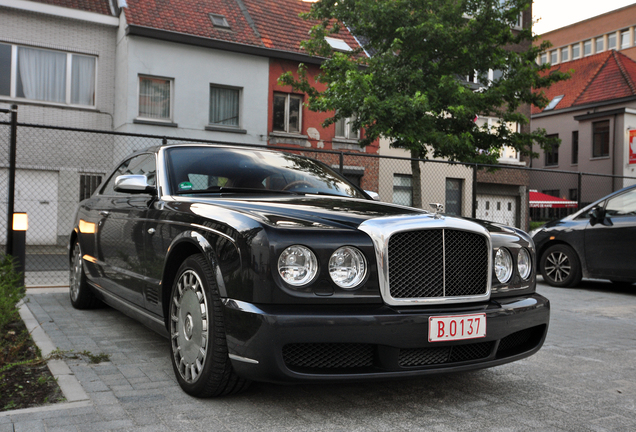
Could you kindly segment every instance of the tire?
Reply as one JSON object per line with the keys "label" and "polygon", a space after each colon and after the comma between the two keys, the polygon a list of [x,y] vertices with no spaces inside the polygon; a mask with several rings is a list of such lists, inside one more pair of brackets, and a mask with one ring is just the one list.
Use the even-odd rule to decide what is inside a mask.
{"label": "tire", "polygon": [[101,305],[101,302],[95,296],[87,282],[83,267],[82,253],[80,245],[78,241],[76,241],[73,250],[73,254],[71,264],[69,282],[69,295],[72,306],[77,309],[92,309]]}
{"label": "tire", "polygon": [[203,255],[197,254],[189,257],[183,262],[177,273],[177,277],[173,285],[169,308],[170,317],[169,321],[171,360],[178,383],[185,392],[196,397],[209,397],[222,396],[237,393],[247,389],[250,382],[236,375],[229,359],[220,298],[211,266]]}
{"label": "tire", "polygon": [[575,251],[569,246],[562,244],[557,244],[548,248],[542,256],[540,264],[541,273],[545,281],[552,286],[559,287],[571,287],[579,284],[582,278],[582,273],[579,259]]}

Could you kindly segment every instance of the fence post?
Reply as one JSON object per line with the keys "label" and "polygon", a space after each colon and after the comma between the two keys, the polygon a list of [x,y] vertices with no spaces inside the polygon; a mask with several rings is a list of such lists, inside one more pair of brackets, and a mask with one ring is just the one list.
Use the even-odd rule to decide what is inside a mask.
{"label": "fence post", "polygon": [[477,180],[477,173],[478,165],[474,163],[473,167],[472,186],[472,218],[476,218],[477,196],[476,188]]}
{"label": "fence post", "polygon": [[577,195],[577,210],[581,210],[582,194],[582,179],[583,173],[579,172],[578,175],[578,181],[577,190],[578,188]]}
{"label": "fence post", "polygon": [[11,107],[10,134],[9,158],[8,189],[7,224],[7,233],[6,254],[13,255],[14,251],[13,243],[13,219],[15,196],[16,155],[17,139],[17,112],[18,106],[14,104]]}
{"label": "fence post", "polygon": [[162,139],[162,145],[166,145],[168,141],[167,137],[164,136]]}
{"label": "fence post", "polygon": [[343,152],[340,152],[339,155],[339,172],[342,176],[343,175],[344,167],[344,156]]}

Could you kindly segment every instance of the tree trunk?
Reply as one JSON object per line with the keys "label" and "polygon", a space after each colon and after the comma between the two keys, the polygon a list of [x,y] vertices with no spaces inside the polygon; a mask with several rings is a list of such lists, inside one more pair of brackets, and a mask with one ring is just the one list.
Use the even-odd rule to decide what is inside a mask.
{"label": "tree trunk", "polygon": [[413,149],[411,151],[412,187],[412,206],[416,208],[422,208],[422,183],[420,163],[419,158],[421,153],[417,150]]}

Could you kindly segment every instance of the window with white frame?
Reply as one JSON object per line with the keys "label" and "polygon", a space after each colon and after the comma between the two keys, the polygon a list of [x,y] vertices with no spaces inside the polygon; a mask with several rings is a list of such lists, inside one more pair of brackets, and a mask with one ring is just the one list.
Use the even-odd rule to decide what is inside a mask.
{"label": "window with white frame", "polygon": [[550,52],[550,63],[552,64],[556,64],[558,61],[558,51],[556,50],[554,50]]}
{"label": "window with white frame", "polygon": [[576,44],[572,45],[572,59],[578,59],[580,56],[580,46],[577,42]]}
{"label": "window with white frame", "polygon": [[540,64],[544,64],[547,63],[547,52],[546,54],[545,52],[540,55]]}
{"label": "window with white frame", "polygon": [[239,113],[241,89],[229,87],[210,85],[209,124],[217,126],[239,127]]}
{"label": "window with white frame", "polygon": [[601,35],[601,37],[596,38],[595,44],[596,48],[595,52],[602,52],[604,49],[604,39]]}
{"label": "window with white frame", "polygon": [[569,60],[569,51],[568,47],[563,47],[565,48],[561,48],[561,62],[564,62]]}
{"label": "window with white frame", "polygon": [[273,130],[275,131],[291,133],[300,133],[301,129],[302,115],[302,96],[282,93],[274,93],[273,120]]}
{"label": "window with white frame", "polygon": [[616,33],[612,33],[608,34],[608,50],[615,49],[616,49],[617,38],[616,37]]}
{"label": "window with white frame", "polygon": [[355,115],[354,117],[342,118],[336,121],[335,126],[335,137],[338,138],[353,139],[357,140],[360,136],[359,130],[354,129],[353,123],[355,120]]}
{"label": "window with white frame", "polygon": [[149,76],[145,76],[139,75],[139,109],[138,118],[160,121],[168,121],[172,120],[172,104],[173,80],[169,78],[165,78]]}
{"label": "window with white frame", "polygon": [[621,32],[621,48],[627,48],[631,46],[630,35],[629,29]]}
{"label": "window with white frame", "polygon": [[584,44],[584,56],[587,56],[592,54],[592,41],[590,40],[585,40],[583,46]]}
{"label": "window with white frame", "polygon": [[4,96],[29,100],[90,107],[95,105],[96,57],[60,51],[0,43],[0,96]]}
{"label": "window with white frame", "polygon": [[410,175],[394,174],[393,181],[393,203],[406,206],[412,206],[412,197],[413,193],[412,180],[412,176]]}

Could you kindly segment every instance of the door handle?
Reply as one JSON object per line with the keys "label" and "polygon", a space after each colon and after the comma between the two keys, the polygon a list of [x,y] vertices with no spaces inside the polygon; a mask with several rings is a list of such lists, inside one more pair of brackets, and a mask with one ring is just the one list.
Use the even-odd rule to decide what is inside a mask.
{"label": "door handle", "polygon": [[107,217],[108,216],[110,212],[109,211],[101,210],[103,211],[99,211],[99,214],[104,217]]}

